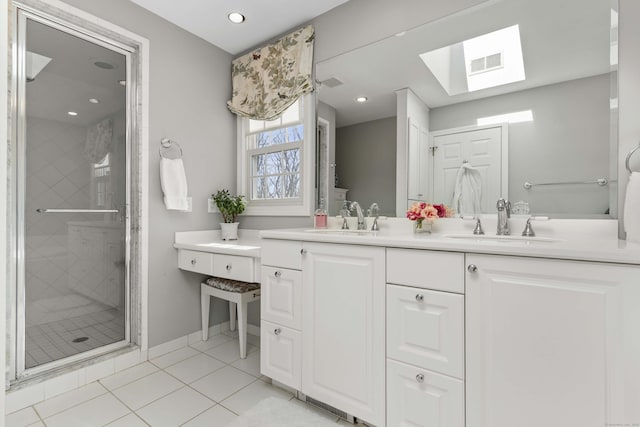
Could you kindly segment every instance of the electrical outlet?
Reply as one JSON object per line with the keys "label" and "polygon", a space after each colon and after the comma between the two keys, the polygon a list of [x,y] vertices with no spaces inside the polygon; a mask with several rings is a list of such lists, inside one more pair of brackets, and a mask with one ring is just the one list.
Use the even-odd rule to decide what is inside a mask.
{"label": "electrical outlet", "polygon": [[208,199],[207,210],[208,213],[219,213],[219,210],[218,210],[216,205],[212,198],[209,197]]}
{"label": "electrical outlet", "polygon": [[190,196],[188,197],[187,198],[187,207],[185,211],[186,212],[192,212],[192,197]]}

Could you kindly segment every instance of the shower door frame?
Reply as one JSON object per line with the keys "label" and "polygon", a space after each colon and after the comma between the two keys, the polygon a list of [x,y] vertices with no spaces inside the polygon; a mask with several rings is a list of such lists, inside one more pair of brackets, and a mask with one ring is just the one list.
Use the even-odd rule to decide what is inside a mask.
{"label": "shower door frame", "polygon": [[[12,331],[9,380],[19,381],[127,347],[132,344],[132,332],[131,269],[131,223],[132,151],[133,137],[138,134],[137,129],[136,98],[137,78],[133,65],[133,58],[136,53],[135,48],[47,13],[25,4],[14,2],[12,58],[13,62],[12,109],[13,140],[12,149],[12,210],[14,214],[11,241],[13,245],[13,265],[14,271],[12,283],[11,313],[9,324]],[[26,25],[28,19],[122,54],[126,56],[126,134],[125,151],[126,163],[125,167],[126,181],[124,223],[124,251],[125,255],[124,276],[124,289],[125,335],[123,340],[26,369],[26,317],[25,236],[26,129],[26,70],[25,66],[26,44]]]}

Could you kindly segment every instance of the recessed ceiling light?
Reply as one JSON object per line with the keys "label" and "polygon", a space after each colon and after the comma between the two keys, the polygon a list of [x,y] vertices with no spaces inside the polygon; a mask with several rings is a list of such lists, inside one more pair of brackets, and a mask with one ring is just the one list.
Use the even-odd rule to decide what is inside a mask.
{"label": "recessed ceiling light", "polygon": [[363,96],[355,98],[356,101],[360,103],[363,103],[367,101],[369,99],[366,97]]}
{"label": "recessed ceiling light", "polygon": [[238,24],[244,22],[245,18],[245,16],[240,13],[236,12],[233,12],[228,15],[228,19],[233,23]]}
{"label": "recessed ceiling light", "polygon": [[119,80],[118,83],[122,86],[126,86],[126,80]]}
{"label": "recessed ceiling light", "polygon": [[67,114],[70,116],[77,116],[78,114],[78,113],[73,111],[69,111]]}
{"label": "recessed ceiling light", "polygon": [[95,98],[91,98],[90,97],[89,102],[93,104],[97,104],[101,102],[97,99]]}

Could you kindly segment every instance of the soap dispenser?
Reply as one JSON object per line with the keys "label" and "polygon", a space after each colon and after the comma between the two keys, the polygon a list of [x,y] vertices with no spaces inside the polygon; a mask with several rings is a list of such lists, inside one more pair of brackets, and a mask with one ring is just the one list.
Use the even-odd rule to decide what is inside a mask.
{"label": "soap dispenser", "polygon": [[315,212],[314,217],[314,228],[319,229],[323,229],[327,228],[327,212],[324,206],[324,199],[320,199],[320,202],[318,208]]}

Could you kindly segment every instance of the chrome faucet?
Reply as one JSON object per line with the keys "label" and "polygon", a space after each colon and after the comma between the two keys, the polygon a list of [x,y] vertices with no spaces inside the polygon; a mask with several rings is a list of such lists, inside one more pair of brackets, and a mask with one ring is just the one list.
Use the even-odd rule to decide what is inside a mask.
{"label": "chrome faucet", "polygon": [[357,214],[357,230],[366,230],[366,226],[364,216],[361,208],[357,201],[352,201],[351,204],[350,208],[353,212],[354,208]]}
{"label": "chrome faucet", "polygon": [[377,203],[372,203],[367,212],[367,216],[375,218],[374,219],[373,224],[372,223],[371,231],[379,231],[378,219],[379,215],[379,207]]}
{"label": "chrome faucet", "polygon": [[347,218],[350,217],[350,210],[349,205],[350,207],[350,202],[346,200],[345,200],[340,211],[340,214],[343,220],[342,226],[341,229],[346,230],[350,229],[349,228]]}
{"label": "chrome faucet", "polygon": [[510,202],[502,198],[500,198],[497,202],[498,219],[497,224],[497,235],[509,235],[510,233],[508,220],[510,217],[511,206]]}

